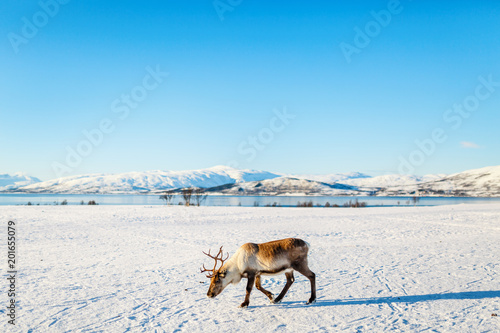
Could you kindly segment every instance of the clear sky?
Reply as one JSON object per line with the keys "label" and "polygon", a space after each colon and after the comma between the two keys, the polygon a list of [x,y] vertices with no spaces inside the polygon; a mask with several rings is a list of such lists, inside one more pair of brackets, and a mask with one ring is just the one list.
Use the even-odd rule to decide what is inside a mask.
{"label": "clear sky", "polygon": [[25,172],[45,180],[58,176],[98,172],[113,173],[129,171],[198,169],[221,164],[286,173],[332,173],[357,171],[375,175],[394,173],[451,173],[500,163],[500,5],[494,1],[252,1],[247,0],[161,1],[136,1],[58,0],[24,1],[4,0],[0,5],[0,173]]}

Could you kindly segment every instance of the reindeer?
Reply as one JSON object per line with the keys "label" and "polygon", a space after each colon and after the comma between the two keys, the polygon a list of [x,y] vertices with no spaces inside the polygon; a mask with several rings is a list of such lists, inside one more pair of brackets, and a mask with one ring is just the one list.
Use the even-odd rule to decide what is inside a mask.
{"label": "reindeer", "polygon": [[[285,295],[294,281],[293,271],[296,270],[308,278],[311,284],[311,296],[306,304],[310,304],[314,302],[316,298],[315,275],[308,267],[307,257],[309,246],[305,241],[295,238],[288,238],[259,244],[251,243],[247,243],[241,246],[231,258],[227,261],[229,254],[223,260],[223,251],[221,246],[217,255],[211,255],[210,250],[205,254],[216,261],[213,269],[208,269],[203,265],[201,272],[211,272],[206,275],[211,281],[207,296],[213,298],[220,294],[228,284],[238,284],[242,278],[247,278],[246,295],[244,302],[239,307],[247,307],[249,304],[250,294],[255,283],[256,288],[266,295],[272,303],[279,303]],[[273,294],[262,287],[261,282],[261,275],[275,275],[284,273],[287,279],[286,285],[276,299]],[[216,269],[218,262],[222,263],[218,270]]]}

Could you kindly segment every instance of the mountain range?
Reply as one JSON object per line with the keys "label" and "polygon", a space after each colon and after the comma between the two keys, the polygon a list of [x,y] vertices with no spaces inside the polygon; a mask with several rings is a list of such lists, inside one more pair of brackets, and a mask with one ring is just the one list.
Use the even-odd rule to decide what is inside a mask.
{"label": "mountain range", "polygon": [[35,177],[32,177],[20,172],[12,175],[6,174],[0,174],[0,191],[4,191],[15,190],[22,187],[33,184],[42,182],[41,180]]}
{"label": "mountain range", "polygon": [[452,175],[436,174],[423,176],[403,175],[386,175],[373,177],[358,172],[339,174],[315,175],[292,175],[253,170],[242,170],[224,166],[217,166],[208,169],[181,171],[163,171],[131,172],[116,174],[90,174],[66,177],[45,181],[19,173],[12,175],[0,175],[0,192],[9,193],[49,193],[144,194],[158,194],[168,190],[180,192],[181,188],[194,187],[204,188],[208,194],[236,195],[366,195],[389,196],[406,196],[411,195],[493,197],[500,196],[500,166],[496,166],[466,171]]}

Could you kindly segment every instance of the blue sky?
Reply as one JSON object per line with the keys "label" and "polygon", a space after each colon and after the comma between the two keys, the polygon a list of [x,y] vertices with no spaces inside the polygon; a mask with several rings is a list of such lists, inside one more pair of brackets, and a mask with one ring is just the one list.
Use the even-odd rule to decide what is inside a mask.
{"label": "blue sky", "polygon": [[[375,175],[394,173],[451,173],[500,163],[498,127],[500,120],[500,7],[493,1],[461,2],[406,1],[285,2],[223,0],[219,1],[65,1],[61,4],[55,0],[23,1],[5,0],[0,5],[0,173],[26,172],[46,180],[59,176],[99,172],[112,173],[129,171],[198,169],[222,164],[287,173],[331,173],[357,171]],[[452,108],[465,105],[470,110],[460,114]],[[93,142],[83,132],[94,133]]]}

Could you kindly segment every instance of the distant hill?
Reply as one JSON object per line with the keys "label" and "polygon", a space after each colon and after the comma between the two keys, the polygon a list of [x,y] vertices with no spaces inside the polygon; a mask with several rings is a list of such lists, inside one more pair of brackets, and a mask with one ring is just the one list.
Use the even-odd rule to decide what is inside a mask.
{"label": "distant hill", "polygon": [[284,177],[275,178],[259,181],[231,184],[206,189],[208,193],[216,193],[230,195],[333,195],[358,195],[363,192],[354,187],[338,183],[336,184],[330,184],[312,180]]}
{"label": "distant hill", "polygon": [[374,189],[379,188],[388,188],[402,186],[412,186],[423,183],[439,180],[447,175],[441,174],[432,174],[423,176],[407,175],[391,174],[393,175],[385,175],[367,178],[353,179],[349,179],[344,182],[350,185],[361,187],[374,188]]}
{"label": "distant hill", "polygon": [[461,196],[484,197],[491,197],[495,196],[500,197],[500,166],[493,166],[478,169],[470,170],[448,176],[438,180],[422,183],[418,185],[418,190],[424,195],[442,195]]}
{"label": "distant hill", "polygon": [[112,194],[156,194],[164,191],[193,187],[205,188],[208,193],[215,194],[248,195],[366,195],[389,196],[462,196],[485,197],[500,197],[500,166],[496,166],[466,171],[448,176],[440,174],[423,176],[403,175],[388,175],[372,177],[358,172],[339,174],[315,175],[289,175],[253,170],[241,170],[225,166],[218,166],[207,169],[182,171],[162,171],[132,172],[116,174],[92,174],[66,177],[42,182],[37,178],[22,174],[8,175],[0,175],[0,192],[31,193],[89,193]]}
{"label": "distant hill", "polygon": [[348,181],[368,179],[372,179],[372,177],[368,175],[362,173],[356,172],[349,173],[341,173],[321,175],[308,174],[294,175],[285,175],[283,176],[295,178],[302,179],[312,180],[320,182],[332,184],[337,183],[347,183]]}
{"label": "distant hill", "polygon": [[0,191],[5,191],[14,190],[24,186],[32,184],[41,182],[41,180],[35,177],[29,176],[23,173],[18,172],[12,175],[6,174],[0,174]]}
{"label": "distant hill", "polygon": [[208,169],[184,171],[162,171],[132,172],[116,174],[93,174],[65,177],[53,180],[41,182],[20,188],[16,192],[46,193],[154,193],[170,189],[190,187],[200,187],[204,188],[217,186],[227,184],[267,179],[278,177],[278,175],[265,171],[245,170],[240,170],[224,166],[217,166]]}

